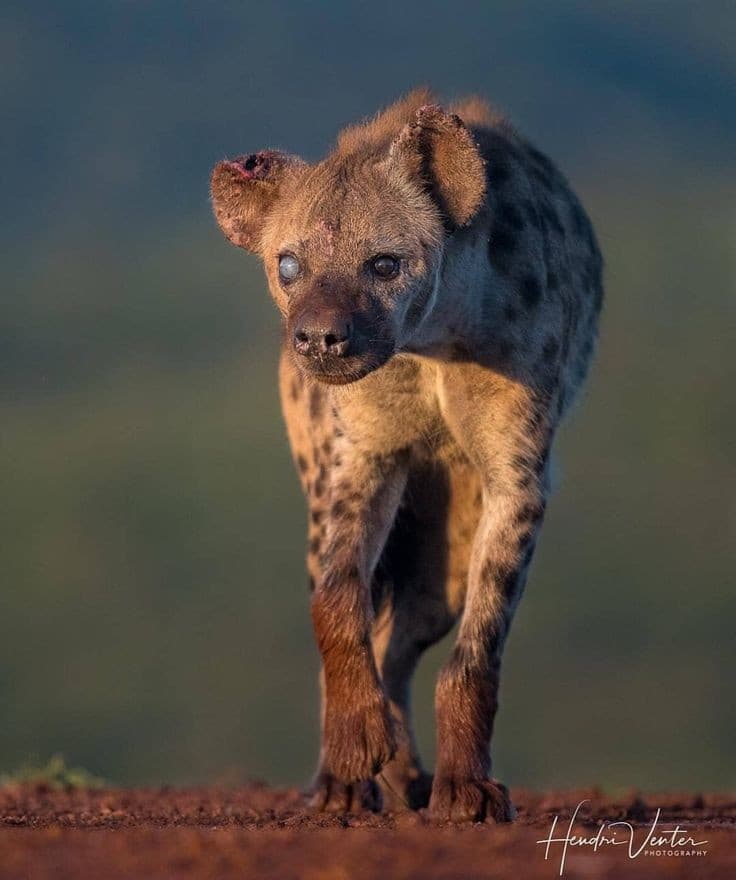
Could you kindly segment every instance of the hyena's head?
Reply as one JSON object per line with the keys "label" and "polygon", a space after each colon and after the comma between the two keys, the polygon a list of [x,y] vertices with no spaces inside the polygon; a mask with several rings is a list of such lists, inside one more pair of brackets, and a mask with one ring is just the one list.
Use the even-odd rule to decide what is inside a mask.
{"label": "hyena's head", "polygon": [[425,95],[414,93],[371,122],[343,132],[333,153],[315,166],[282,152],[266,150],[217,164],[211,176],[211,190],[215,217],[230,242],[262,256],[271,292],[285,320],[286,342],[300,367],[325,383],[342,384],[356,381],[379,367],[411,339],[432,304],[445,235],[453,228],[468,224],[482,204],[485,188],[484,165],[471,134],[459,118],[421,100]]}

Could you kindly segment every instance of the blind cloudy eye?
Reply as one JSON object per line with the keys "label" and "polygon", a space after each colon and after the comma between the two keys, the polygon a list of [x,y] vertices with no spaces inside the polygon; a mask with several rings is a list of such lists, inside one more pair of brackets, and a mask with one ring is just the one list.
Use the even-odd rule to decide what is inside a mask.
{"label": "blind cloudy eye", "polygon": [[389,279],[394,277],[398,274],[400,266],[398,259],[390,255],[380,255],[373,259],[372,267],[375,274],[381,278],[385,279]]}
{"label": "blind cloudy eye", "polygon": [[287,283],[294,280],[298,275],[300,271],[300,264],[296,257],[290,254],[284,254],[279,259],[279,276],[282,281]]}

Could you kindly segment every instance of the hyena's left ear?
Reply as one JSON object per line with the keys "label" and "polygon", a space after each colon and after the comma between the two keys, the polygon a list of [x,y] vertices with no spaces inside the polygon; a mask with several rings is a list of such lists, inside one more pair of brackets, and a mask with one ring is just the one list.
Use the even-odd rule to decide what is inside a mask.
{"label": "hyena's left ear", "polygon": [[235,245],[253,252],[258,252],[264,223],[269,213],[277,203],[279,195],[288,179],[304,167],[305,163],[297,157],[276,151],[264,151],[221,162],[216,165],[211,174],[210,187],[213,210],[217,221],[225,236]]}
{"label": "hyena's left ear", "polygon": [[423,180],[436,201],[446,221],[450,226],[461,227],[467,225],[473,218],[482,204],[486,189],[486,181],[484,161],[470,131],[458,116],[445,112],[439,105],[425,105],[417,111],[414,120],[406,125],[391,146],[390,159],[402,166],[410,175]]}

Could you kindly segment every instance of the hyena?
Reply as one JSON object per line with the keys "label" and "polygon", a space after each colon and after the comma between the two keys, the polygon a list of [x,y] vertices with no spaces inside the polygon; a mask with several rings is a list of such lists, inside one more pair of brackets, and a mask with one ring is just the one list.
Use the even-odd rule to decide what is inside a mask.
{"label": "hyena", "polygon": [[[415,91],[369,121],[343,130],[329,156],[313,165],[285,152],[265,150],[216,164],[210,182],[215,217],[229,241],[262,257],[271,293],[284,320],[279,388],[293,456],[309,507],[308,557],[312,620],[322,663],[321,749],[310,801],[318,810],[429,806],[431,817],[455,821],[509,821],[514,814],[506,788],[491,776],[490,740],[498,702],[499,674],[504,643],[525,583],[549,492],[550,451],[557,426],[584,378],[594,346],[602,297],[602,261],[591,223],[565,178],[550,160],[476,97],[444,108],[425,90]],[[410,719],[410,680],[422,652],[445,635],[459,618],[457,641],[436,685],[437,761],[432,777],[421,766]]]}

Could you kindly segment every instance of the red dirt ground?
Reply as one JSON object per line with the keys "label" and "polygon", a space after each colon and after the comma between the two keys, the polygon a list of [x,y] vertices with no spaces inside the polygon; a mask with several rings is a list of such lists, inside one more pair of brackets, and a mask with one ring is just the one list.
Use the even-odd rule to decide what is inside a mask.
{"label": "red dirt ground", "polygon": [[[695,841],[708,841],[695,847],[705,855],[674,855],[694,847],[662,845],[663,854],[628,857],[628,846],[569,847],[564,872],[566,878],[736,878],[736,795],[683,795],[606,797],[596,790],[537,793],[521,790],[511,791],[519,815],[513,825],[456,827],[432,825],[424,813],[373,814],[336,816],[304,812],[299,792],[252,785],[234,789],[160,789],[51,792],[41,787],[7,787],[0,790],[0,878],[18,880],[67,880],[135,878],[195,878],[279,880],[415,880],[422,877],[455,880],[506,877],[534,880],[559,877],[561,844],[553,844],[545,862],[545,846],[535,842],[549,835],[553,819],[559,814],[555,837],[565,834],[575,806],[586,798],[573,830],[586,838],[595,834],[603,821],[625,820],[634,827],[634,847],[640,846],[651,827],[657,807],[662,810],[657,827],[661,833],[678,825]],[[629,843],[624,829],[615,834]]]}

